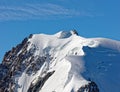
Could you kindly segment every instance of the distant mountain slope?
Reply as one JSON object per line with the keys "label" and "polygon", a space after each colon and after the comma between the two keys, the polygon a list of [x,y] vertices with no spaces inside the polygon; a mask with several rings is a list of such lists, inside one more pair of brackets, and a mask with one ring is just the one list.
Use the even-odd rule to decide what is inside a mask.
{"label": "distant mountain slope", "polygon": [[24,39],[21,44],[19,44],[11,50],[7,52],[6,53],[2,62],[2,64],[0,64],[0,92],[120,92],[120,70],[119,72],[120,66],[120,42],[118,41],[113,40],[104,38],[86,38],[78,36],[78,33],[74,30],[69,32],[63,31],[62,31],[53,35],[39,34],[35,34],[31,35],[27,38]]}

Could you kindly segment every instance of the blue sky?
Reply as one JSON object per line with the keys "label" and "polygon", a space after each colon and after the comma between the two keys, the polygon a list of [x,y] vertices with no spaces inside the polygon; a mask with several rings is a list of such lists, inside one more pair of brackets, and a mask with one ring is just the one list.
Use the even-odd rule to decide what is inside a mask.
{"label": "blue sky", "polygon": [[79,35],[86,37],[104,37],[113,39],[118,40],[120,40],[120,0],[0,0],[0,61],[1,61],[5,52],[9,50],[14,46],[15,46],[19,43],[27,36],[32,33],[42,33],[53,34],[59,31],[63,30],[67,30],[76,29],[79,33]]}

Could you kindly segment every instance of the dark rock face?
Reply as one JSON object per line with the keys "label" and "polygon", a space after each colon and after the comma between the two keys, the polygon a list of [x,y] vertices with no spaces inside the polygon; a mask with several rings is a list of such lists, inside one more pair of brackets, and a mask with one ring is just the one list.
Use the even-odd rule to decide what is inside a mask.
{"label": "dark rock face", "polygon": [[79,89],[77,92],[99,92],[98,86],[97,86],[95,82],[91,81],[91,82],[86,85],[85,85],[80,88]]}
{"label": "dark rock face", "polygon": [[49,72],[43,77],[39,77],[38,81],[36,82],[38,83],[33,84],[32,82],[30,86],[30,87],[27,92],[39,92],[39,91],[47,80],[55,71],[51,72]]}
{"label": "dark rock face", "polygon": [[[12,89],[11,89],[14,84],[15,86],[14,81],[13,79],[14,75],[16,75],[18,71],[22,71],[19,69],[21,69],[21,65],[23,60],[26,58],[23,56],[27,54],[27,47],[29,43],[27,42],[28,40],[28,38],[26,38],[21,42],[23,43],[16,45],[18,46],[11,48],[13,49],[5,53],[2,63],[0,66],[0,73],[1,77],[0,80],[1,78],[0,83],[0,88],[1,92],[10,92],[14,90]],[[21,54],[20,52],[21,50]]]}
{"label": "dark rock face", "polygon": [[73,30],[72,30],[74,34],[79,35],[77,31],[75,29]]}
{"label": "dark rock face", "polygon": [[26,70],[26,74],[30,75],[34,73],[35,74],[41,67],[46,60],[46,56],[34,56],[34,54],[37,49],[37,47],[33,44],[29,50],[27,50],[29,44],[30,44],[28,40],[29,39],[31,39],[33,35],[28,36],[30,37],[24,39],[21,44],[19,44],[15,47],[11,48],[13,49],[5,53],[2,63],[0,65],[0,92],[17,92],[17,88],[19,87],[18,83],[15,81],[15,77],[17,76],[21,76],[24,71]]}

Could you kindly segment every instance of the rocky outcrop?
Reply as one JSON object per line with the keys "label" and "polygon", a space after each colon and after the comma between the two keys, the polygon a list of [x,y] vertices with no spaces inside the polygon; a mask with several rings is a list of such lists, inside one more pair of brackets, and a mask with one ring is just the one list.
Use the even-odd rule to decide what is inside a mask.
{"label": "rocky outcrop", "polygon": [[99,92],[99,89],[95,82],[91,81],[91,82],[85,85],[80,88],[79,89],[77,92]]}
{"label": "rocky outcrop", "polygon": [[24,59],[25,61],[25,56],[27,52],[27,47],[29,43],[28,41],[27,43],[28,39],[29,38],[25,38],[22,42],[23,43],[16,45],[18,46],[11,48],[13,49],[5,53],[2,63],[0,67],[0,71],[1,71],[1,69],[4,71],[0,72],[0,75],[3,75],[1,76],[0,85],[0,90],[2,90],[1,92],[11,92],[14,90],[10,89],[13,87],[14,84],[15,86],[13,78],[15,74],[16,75],[20,70],[21,72],[21,65],[23,61]]}
{"label": "rocky outcrop", "polygon": [[55,71],[51,72],[49,72],[43,77],[39,77],[36,83],[35,84],[31,83],[30,87],[27,92],[39,92],[39,91],[47,80]]}
{"label": "rocky outcrop", "polygon": [[[21,76],[22,72],[27,68],[28,68],[27,72],[25,73],[30,74],[30,71],[35,72],[36,69],[36,72],[39,68],[41,64],[42,65],[46,58],[47,57],[40,57],[38,56],[34,57],[34,55],[33,55],[36,49],[37,48],[33,45],[31,49],[28,51],[27,52],[27,48],[29,44],[29,43],[28,39],[32,38],[32,35],[31,35],[27,38],[26,38],[19,44],[15,47],[11,48],[13,49],[5,53],[2,63],[0,65],[0,92],[14,92],[14,91],[16,87],[17,86],[18,86],[14,79],[15,76]],[[39,66],[34,65],[36,64],[39,64]],[[34,64],[33,62],[34,60]]]}
{"label": "rocky outcrop", "polygon": [[[36,55],[34,57],[34,54],[37,49],[37,47],[33,44],[32,44],[30,49],[28,51],[27,49],[30,43],[28,40],[32,38],[33,35],[32,34],[27,38],[26,38],[19,44],[17,46],[12,48],[13,49],[5,53],[2,63],[0,65],[0,92],[17,92],[17,88],[21,86],[19,85],[18,85],[17,81],[15,81],[16,76],[19,77],[21,76],[24,71],[26,71],[24,72],[30,76],[32,74],[36,74],[37,72],[48,58],[51,59],[53,59],[49,56],[51,55],[44,56],[46,55],[42,56]],[[38,88],[38,85],[39,87],[40,85],[39,90],[45,82],[54,72],[50,72],[48,73],[47,73],[45,77],[41,78],[41,76],[38,81],[34,86],[32,89],[33,91],[27,91],[30,92],[36,92],[35,90],[39,89]]]}

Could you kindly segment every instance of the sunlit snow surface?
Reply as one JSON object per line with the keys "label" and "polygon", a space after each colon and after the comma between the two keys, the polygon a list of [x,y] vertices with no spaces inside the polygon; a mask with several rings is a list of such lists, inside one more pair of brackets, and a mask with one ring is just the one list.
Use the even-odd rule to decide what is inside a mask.
{"label": "sunlit snow surface", "polygon": [[44,56],[45,55],[50,55],[54,58],[50,61],[51,60],[46,61],[38,72],[34,75],[29,76],[26,74],[24,72],[20,78],[18,78],[18,83],[22,87],[18,88],[18,92],[26,92],[28,89],[31,83],[37,81],[37,77],[40,76],[45,76],[43,75],[42,75],[44,70],[50,71],[54,71],[55,69],[55,72],[45,83],[42,88],[39,92],[75,92],[82,86],[86,84],[91,80],[95,82],[100,90],[100,92],[120,92],[120,42],[108,39],[102,38],[85,38],[75,35],[77,34],[72,34],[72,32],[60,32],[54,35],[36,34],[30,39],[29,40],[30,43],[28,48],[26,49],[29,50],[34,44],[37,48],[37,49],[34,55]]}

